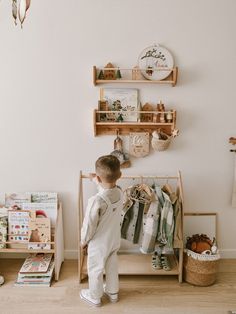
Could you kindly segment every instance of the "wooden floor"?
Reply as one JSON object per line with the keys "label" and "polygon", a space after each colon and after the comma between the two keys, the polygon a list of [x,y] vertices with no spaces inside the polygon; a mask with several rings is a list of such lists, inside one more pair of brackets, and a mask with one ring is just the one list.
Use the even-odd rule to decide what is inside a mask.
{"label": "wooden floor", "polygon": [[37,288],[15,287],[13,286],[16,275],[23,260],[8,260],[2,259],[0,262],[0,273],[5,276],[6,283],[0,289],[0,314],[33,314],[62,313],[69,314],[73,313],[80,314],[97,313],[116,314],[207,314],[219,314],[228,313],[229,310],[236,312],[236,260],[222,260],[220,264],[220,270],[217,283],[210,287],[195,287],[185,283],[179,284],[176,276],[121,276],[120,281],[120,301],[114,305],[109,303],[104,299],[102,308],[95,308],[91,307],[82,301],[79,296],[80,289],[87,287],[87,281],[79,285],[77,279],[77,261],[69,260],[63,263],[61,275],[59,282],[53,284],[51,288]]}

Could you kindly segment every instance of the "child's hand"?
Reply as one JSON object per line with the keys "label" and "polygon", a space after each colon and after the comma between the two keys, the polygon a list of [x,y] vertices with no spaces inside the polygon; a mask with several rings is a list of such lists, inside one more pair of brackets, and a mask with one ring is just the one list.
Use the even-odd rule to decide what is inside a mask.
{"label": "child's hand", "polygon": [[99,185],[99,181],[98,176],[94,173],[90,173],[89,176],[90,180],[92,181],[97,185]]}
{"label": "child's hand", "polygon": [[95,178],[96,178],[96,174],[94,173],[89,173],[89,177],[91,181],[92,180]]}
{"label": "child's hand", "polygon": [[81,248],[82,248],[84,256],[85,255],[87,255],[87,251],[88,245],[86,244],[81,244]]}

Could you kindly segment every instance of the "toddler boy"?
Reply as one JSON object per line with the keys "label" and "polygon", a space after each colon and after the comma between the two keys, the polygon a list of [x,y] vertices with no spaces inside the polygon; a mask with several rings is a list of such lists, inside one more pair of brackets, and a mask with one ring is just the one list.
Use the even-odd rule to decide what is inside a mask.
{"label": "toddler boy", "polygon": [[[82,289],[80,293],[80,297],[89,304],[96,306],[101,306],[101,298],[103,294],[112,302],[118,302],[119,281],[118,276],[118,270],[117,251],[119,251],[121,234],[120,228],[123,194],[120,188],[116,185],[116,181],[120,178],[121,174],[119,161],[115,156],[107,155],[99,158],[95,163],[96,173],[92,176],[96,179],[99,186],[97,194],[89,199],[85,215],[81,232],[81,244],[83,249],[87,248],[88,256],[87,262],[89,289]],[[106,283],[103,287],[103,275],[104,269],[106,276]]]}

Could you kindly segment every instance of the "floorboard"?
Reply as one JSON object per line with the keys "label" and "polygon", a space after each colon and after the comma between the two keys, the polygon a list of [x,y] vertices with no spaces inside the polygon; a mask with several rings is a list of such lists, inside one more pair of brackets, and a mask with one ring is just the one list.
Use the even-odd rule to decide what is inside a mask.
{"label": "floorboard", "polygon": [[19,269],[24,260],[14,259],[2,259],[0,262],[0,273],[5,276],[6,283],[0,289],[0,314],[48,314],[58,314],[63,313],[70,314],[74,313],[79,314],[85,314],[97,312],[107,314],[197,314],[221,314],[228,313],[229,310],[236,312],[236,260],[221,260],[217,282],[213,286],[207,287],[196,287],[185,283],[179,284],[176,276],[120,276],[120,301],[115,304],[111,304],[104,299],[102,308],[92,308],[81,300],[79,296],[80,289],[87,287],[87,280],[79,286],[77,278],[77,261],[71,260],[65,261],[62,267],[60,279],[58,282],[54,282],[51,288],[34,287],[30,288],[26,287],[14,287],[14,283]]}

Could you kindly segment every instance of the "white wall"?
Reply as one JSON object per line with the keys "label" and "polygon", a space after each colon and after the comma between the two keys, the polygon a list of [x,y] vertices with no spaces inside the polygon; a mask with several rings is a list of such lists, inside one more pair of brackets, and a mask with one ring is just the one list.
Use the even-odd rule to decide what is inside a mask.
{"label": "white wall", "polygon": [[219,245],[224,251],[224,256],[236,256],[235,228],[236,210],[230,207],[233,178],[234,156],[229,151],[228,137],[236,136],[235,123],[236,110],[235,103],[236,42],[235,37],[236,21],[235,16],[236,4],[235,0],[125,0],[67,0],[33,0],[23,30],[14,26],[11,16],[11,1],[4,0],[0,1],[0,37],[1,41],[0,76],[0,142],[1,146],[0,173],[0,191],[48,190],[57,191],[61,194],[64,207],[65,239],[67,256],[72,256],[77,247],[77,227],[76,223],[78,174],[80,169],[86,172],[92,171],[96,157],[111,152],[114,136],[93,137],[92,110],[96,107],[100,88],[92,86],[92,65],[103,66],[110,61],[120,66],[130,67],[135,65],[139,54],[143,49],[156,42],[170,49],[179,68],[179,80],[176,87],[153,85],[139,85],[142,100],[156,103],[161,98],[168,108],[177,108],[177,125],[180,130],[180,135],[168,151],[160,153],[152,153],[146,158],[133,160],[133,166],[124,172],[135,174],[174,174],[178,169],[182,171],[185,195],[185,206],[187,211],[217,211],[219,215]]}

